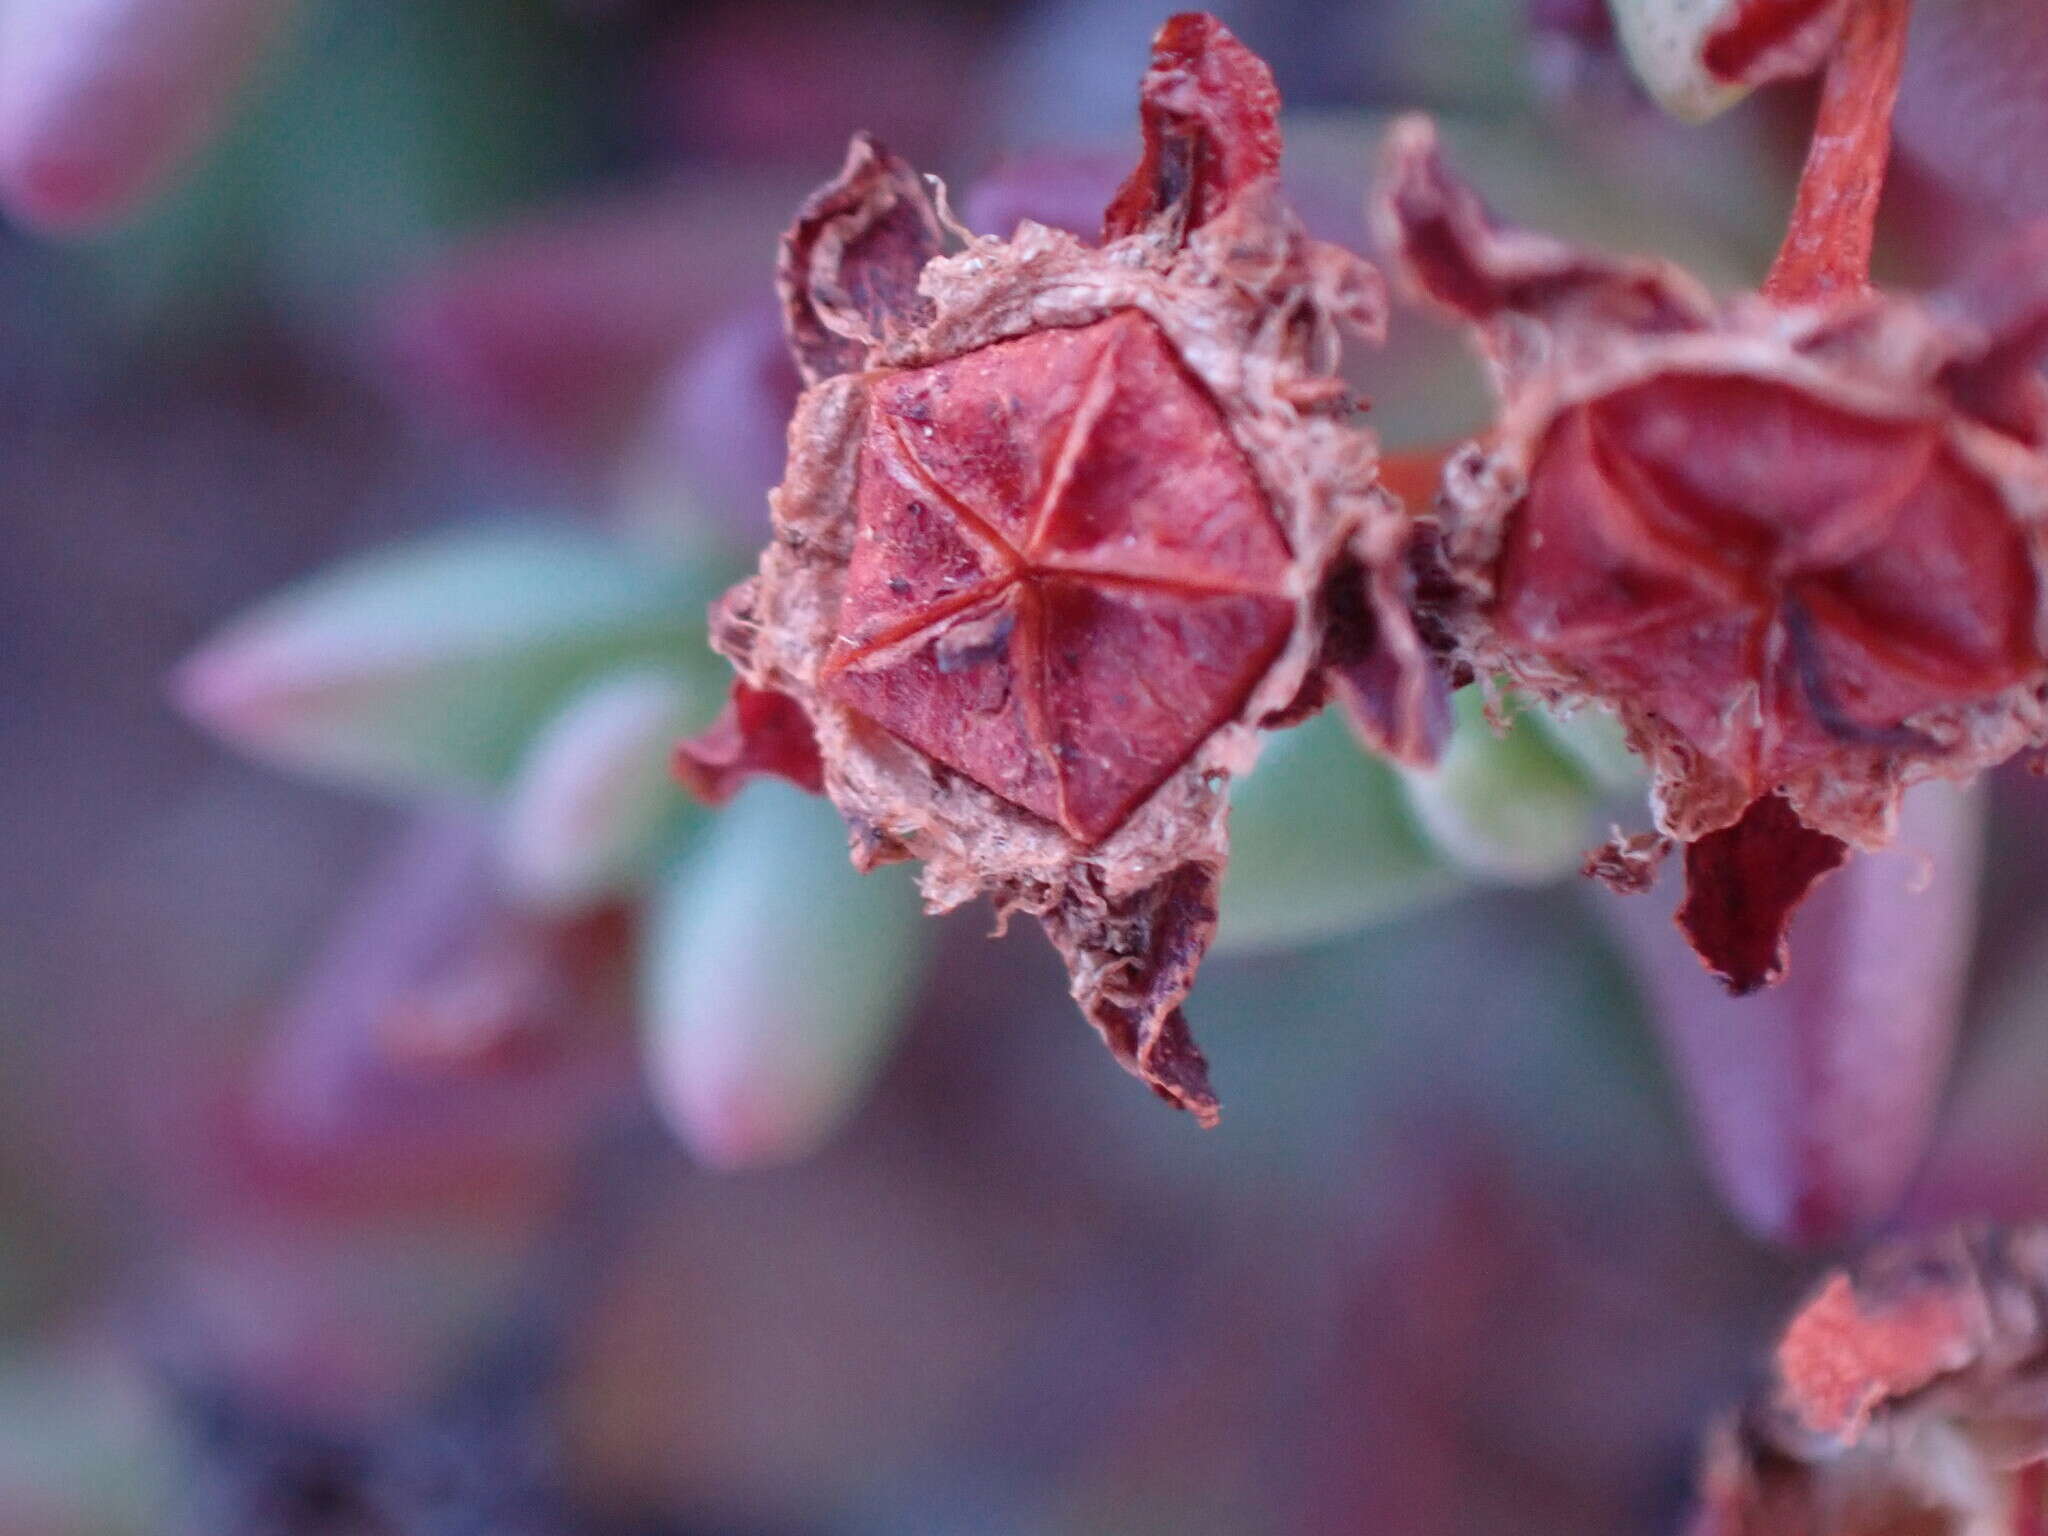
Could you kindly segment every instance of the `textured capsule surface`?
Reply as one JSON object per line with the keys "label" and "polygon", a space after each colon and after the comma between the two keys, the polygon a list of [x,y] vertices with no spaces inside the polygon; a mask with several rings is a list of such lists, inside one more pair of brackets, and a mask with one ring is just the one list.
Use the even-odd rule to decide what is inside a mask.
{"label": "textured capsule surface", "polygon": [[1914,748],[1913,719],[1932,709],[1995,696],[2037,672],[2036,579],[2026,539],[1991,485],[1957,458],[1935,420],[1863,418],[1768,379],[1673,373],[1602,396],[1560,414],[1540,449],[1525,499],[1505,530],[1490,618],[1503,642],[1571,668],[1603,694],[1633,697],[1763,793],[1784,776],[1821,769],[1844,744]]}
{"label": "textured capsule surface", "polygon": [[823,686],[831,697],[982,786],[1091,844],[1108,834],[1240,706],[1284,646],[1294,620],[1289,551],[1257,481],[1214,404],[1147,318],[1128,310],[1089,325],[999,342],[947,362],[884,376],[873,386],[859,459],[854,550]]}

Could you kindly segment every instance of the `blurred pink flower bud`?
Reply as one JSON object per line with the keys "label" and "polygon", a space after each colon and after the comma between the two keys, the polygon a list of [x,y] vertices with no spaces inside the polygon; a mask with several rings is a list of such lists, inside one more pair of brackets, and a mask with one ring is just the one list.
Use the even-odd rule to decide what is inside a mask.
{"label": "blurred pink flower bud", "polygon": [[509,907],[493,888],[490,824],[481,814],[438,812],[416,818],[352,896],[279,1017],[255,1068],[247,1130],[260,1161],[278,1173],[297,1163],[306,1177],[330,1165],[349,1179],[370,1185],[472,1173],[480,1163],[552,1158],[567,1151],[582,1116],[625,1083],[624,1060],[606,1048],[627,1038],[626,927],[615,913],[558,923]]}
{"label": "blurred pink flower bud", "polygon": [[844,827],[831,805],[780,783],[762,781],[735,798],[657,896],[642,933],[643,1025],[655,1100],[676,1133],[704,1163],[729,1169],[786,1163],[815,1151],[859,1105],[906,1013],[923,969],[925,925],[908,871],[899,865],[862,876],[850,864]]}
{"label": "blurred pink flower bud", "polygon": [[779,305],[766,294],[758,304],[742,307],[710,329],[669,377],[657,408],[656,433],[667,472],[682,478],[691,499],[716,527],[731,535],[741,547],[753,549],[768,536],[767,494],[783,477],[787,427],[802,385],[783,332]]}
{"label": "blurred pink flower bud", "polygon": [[1624,49],[1643,84],[1668,111],[1685,121],[1701,121],[1728,107],[1754,86],[1811,72],[1818,65],[1837,36],[1847,7],[1844,0],[1609,0],[1615,26]]}
{"label": "blurred pink flower bud", "polygon": [[1782,1242],[1815,1244],[1841,1240],[1891,1216],[1926,1147],[1957,1031],[1972,944],[1982,809],[1980,799],[1945,784],[1929,783],[1907,795],[1895,846],[1854,860],[1816,885],[1791,924],[1793,962],[1780,985],[1757,995],[1732,999],[1698,964],[1670,920],[1663,896],[1602,903],[1635,958],[1653,1019],[1701,1141],[1709,1170],[1734,1212],[1754,1231]]}
{"label": "blurred pink flower bud", "polygon": [[0,9],[0,197],[14,216],[53,233],[97,227],[128,213],[182,167],[219,127],[246,72],[279,26],[285,0],[23,0]]}
{"label": "blurred pink flower bud", "polygon": [[1003,159],[974,180],[961,199],[959,212],[972,231],[1008,240],[1020,221],[1025,219],[1070,232],[1092,241],[1100,236],[1103,210],[1128,172],[1130,154],[1127,144],[1092,151],[1040,148]]}
{"label": "blurred pink flower bud", "polygon": [[573,910],[620,893],[660,854],[669,828],[702,812],[677,783],[669,765],[675,742],[711,718],[720,695],[715,683],[695,689],[673,670],[643,667],[602,676],[575,694],[534,739],[508,787],[498,832],[499,866],[511,894],[546,909]]}
{"label": "blurred pink flower bud", "polygon": [[404,402],[432,423],[545,458],[607,453],[645,411],[658,381],[702,329],[746,295],[765,292],[768,255],[800,187],[726,173],[632,192],[536,215],[459,247],[403,286],[390,304],[385,323],[386,349]]}
{"label": "blurred pink flower bud", "polygon": [[647,105],[655,134],[681,153],[755,163],[778,161],[812,169],[838,161],[850,126],[857,124],[906,153],[919,148],[928,154],[959,141],[963,124],[979,106],[970,84],[972,28],[957,7],[916,0],[735,0],[676,8],[676,21],[649,54],[645,76]]}

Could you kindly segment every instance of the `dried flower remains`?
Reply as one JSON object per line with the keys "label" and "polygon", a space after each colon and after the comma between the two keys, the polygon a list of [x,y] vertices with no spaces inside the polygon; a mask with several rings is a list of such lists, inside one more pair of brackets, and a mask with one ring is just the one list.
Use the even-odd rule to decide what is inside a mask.
{"label": "dried flower remains", "polygon": [[[1465,664],[1566,704],[1594,700],[1616,711],[1654,772],[1658,829],[1684,847],[1688,893],[1679,920],[1704,960],[1737,992],[1775,980],[1785,966],[1784,926],[1806,890],[1856,848],[1888,841],[1903,788],[1929,775],[1963,779],[2044,738],[2041,524],[2048,501],[2048,420],[2033,363],[2048,327],[2048,282],[2037,237],[1969,282],[1925,298],[1878,294],[1866,275],[1905,28],[1903,0],[1861,0],[1841,15],[1812,151],[1783,251],[1763,291],[1717,305],[1689,275],[1662,261],[1615,259],[1498,223],[1442,163],[1430,124],[1407,119],[1393,133],[1380,215],[1413,286],[1474,326],[1501,401],[1494,430],[1448,462],[1437,510],[1432,618]],[[1649,863],[1641,845],[1592,862],[1639,887]]]}
{"label": "dried flower remains", "polygon": [[715,610],[714,641],[742,676],[736,710],[683,760],[704,788],[730,788],[733,769],[813,761],[789,741],[792,718],[807,721],[824,787],[848,822],[857,864],[923,859],[923,891],[935,911],[987,893],[1000,912],[1037,915],[1068,963],[1075,998],[1126,1067],[1207,1123],[1217,1104],[1180,1008],[1213,931],[1226,846],[1226,783],[1255,760],[1260,732],[1341,698],[1372,743],[1426,760],[1445,727],[1440,690],[1404,607],[1405,511],[1378,488],[1376,446],[1336,371],[1347,339],[1379,337],[1385,305],[1378,273],[1358,257],[1307,237],[1279,194],[1278,98],[1266,67],[1210,16],[1181,15],[1160,30],[1142,90],[1143,160],[1109,205],[1100,245],[1027,221],[1006,241],[966,234],[922,177],[865,136],[785,237],[779,274],[790,338],[806,383],[761,567]]}

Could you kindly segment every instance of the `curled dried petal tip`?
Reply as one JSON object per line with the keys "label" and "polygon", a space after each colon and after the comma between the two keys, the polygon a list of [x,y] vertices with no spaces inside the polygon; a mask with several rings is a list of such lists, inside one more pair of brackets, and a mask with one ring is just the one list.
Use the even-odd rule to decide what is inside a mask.
{"label": "curled dried petal tip", "polygon": [[1215,218],[1247,189],[1277,181],[1281,157],[1280,98],[1269,68],[1211,14],[1183,12],[1169,19],[1154,38],[1152,63],[1140,87],[1144,151],[1140,164],[1113,197],[1104,215],[1104,240],[1113,240],[1159,225],[1177,239]]}
{"label": "curled dried petal tip", "polygon": [[1787,935],[1794,912],[1818,880],[1843,864],[1850,850],[1841,840],[1808,828],[1781,796],[1759,797],[1735,824],[1690,842],[1685,851],[1686,895],[1675,920],[1707,967],[1736,995],[1744,995],[1777,980],[1786,968]]}
{"label": "curled dried petal tip", "polygon": [[678,779],[700,799],[712,805],[725,803],[751,778],[764,775],[781,777],[813,794],[823,791],[823,770],[814,729],[801,706],[787,695],[735,682],[727,706],[708,729],[677,746],[673,762]]}

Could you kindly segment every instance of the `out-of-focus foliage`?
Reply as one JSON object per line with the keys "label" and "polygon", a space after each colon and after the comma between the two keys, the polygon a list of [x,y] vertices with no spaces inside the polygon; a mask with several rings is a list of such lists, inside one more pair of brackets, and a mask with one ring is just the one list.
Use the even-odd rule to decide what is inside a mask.
{"label": "out-of-focus foliage", "polygon": [[[720,586],[716,573],[663,564],[617,543],[573,530],[492,528],[365,555],[275,597],[240,619],[184,665],[175,684],[182,707],[238,746],[283,764],[338,780],[413,791],[500,784],[533,749],[532,740],[579,685],[625,664],[660,665],[684,696],[677,713],[698,724],[715,712],[722,686],[703,644],[703,611]],[[606,730],[609,717],[584,716],[586,732]],[[641,751],[660,757],[663,744],[643,737]]]}
{"label": "out-of-focus foliage", "polygon": [[829,806],[779,782],[750,785],[662,883],[646,920],[642,952],[643,1026],[657,1100],[687,1145],[712,1166],[739,1167],[786,1161],[812,1152],[856,1108],[899,1029],[922,978],[927,932],[909,870],[894,867],[863,878],[847,862],[845,829]]}

